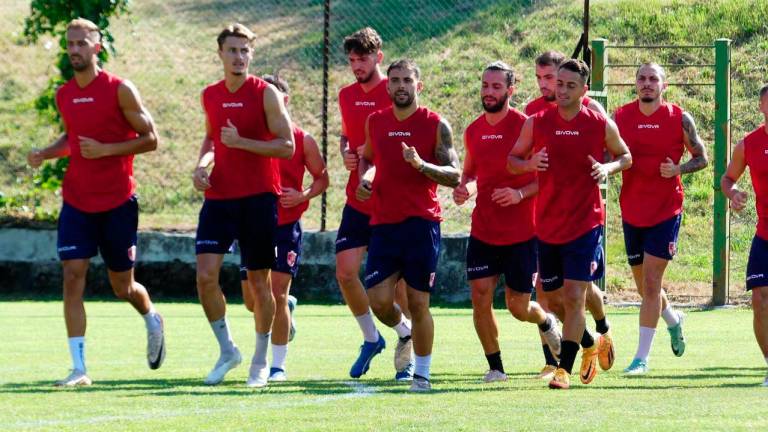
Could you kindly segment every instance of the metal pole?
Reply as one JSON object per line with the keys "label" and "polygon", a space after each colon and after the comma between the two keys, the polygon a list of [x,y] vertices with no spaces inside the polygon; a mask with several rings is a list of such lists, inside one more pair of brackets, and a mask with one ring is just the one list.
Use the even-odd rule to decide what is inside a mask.
{"label": "metal pole", "polygon": [[730,63],[730,49],[731,39],[719,39],[714,42],[715,52],[715,116],[714,175],[713,184],[714,192],[713,255],[713,295],[712,300],[714,305],[723,305],[728,302],[729,288],[729,212],[727,200],[720,189],[720,179],[725,172],[731,154],[730,125],[731,116]]}
{"label": "metal pole", "polygon": [[[608,40],[603,39],[596,39],[591,42],[592,47],[591,52],[591,90],[590,95],[603,105],[606,110],[608,109],[607,101],[606,84],[604,72],[607,65],[607,55],[606,48]],[[599,186],[605,209],[605,223],[604,227],[607,226],[608,212],[607,198],[608,184],[607,179],[599,185]],[[602,239],[602,245],[605,263],[607,265],[607,230],[604,228]],[[598,281],[598,285],[603,292],[606,288],[607,266],[605,264],[604,277]],[[588,8],[588,2],[586,2],[586,8]],[[587,48],[585,43],[585,53]]]}
{"label": "metal pole", "polygon": [[582,39],[583,47],[583,59],[590,68],[592,64],[591,59],[589,45],[589,37],[590,15],[589,11],[590,7],[590,0],[585,0],[584,7],[583,35]]}
{"label": "metal pole", "polygon": [[[323,44],[323,81],[322,104],[322,156],[327,166],[328,160],[327,154],[328,134],[328,88],[329,84],[328,80],[329,72],[329,38],[330,16],[330,0],[325,0],[324,5]],[[320,231],[326,231],[327,207],[327,193],[324,191],[321,198],[321,218]]]}

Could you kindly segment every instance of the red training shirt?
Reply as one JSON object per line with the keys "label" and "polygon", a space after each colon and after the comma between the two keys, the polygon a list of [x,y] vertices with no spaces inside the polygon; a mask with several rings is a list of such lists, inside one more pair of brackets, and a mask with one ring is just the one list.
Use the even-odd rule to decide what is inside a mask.
{"label": "red training shirt", "polygon": [[756,198],[756,207],[758,218],[756,235],[764,240],[768,241],[768,135],[765,131],[765,125],[762,125],[747,135],[744,139],[745,162],[749,168],[754,191]]}

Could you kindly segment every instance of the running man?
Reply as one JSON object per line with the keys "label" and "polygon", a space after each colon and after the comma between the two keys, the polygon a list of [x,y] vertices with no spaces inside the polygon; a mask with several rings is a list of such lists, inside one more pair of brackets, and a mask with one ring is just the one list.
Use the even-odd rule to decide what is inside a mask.
{"label": "running man", "polygon": [[[556,51],[548,51],[539,55],[535,60],[535,73],[541,96],[528,103],[524,110],[526,115],[531,116],[543,110],[557,106],[556,98],[557,76],[558,66],[567,59],[563,53]],[[612,367],[615,358],[613,342],[610,331],[610,326],[605,313],[602,291],[593,283],[587,294],[587,301],[586,306],[595,321],[597,332],[603,335],[602,344],[599,348],[599,362],[602,370],[608,370]],[[552,311],[561,318],[563,312],[561,302],[557,297],[558,293],[544,293],[540,280],[538,280],[536,286],[536,301],[548,312]],[[558,361],[555,354],[551,353],[549,346],[542,337],[542,349],[544,354],[545,364],[538,377],[550,381],[556,369]],[[604,108],[596,101],[585,95],[582,100],[583,105],[606,116]],[[593,335],[585,334],[583,349],[592,346]],[[549,302],[548,297],[556,296]]]}
{"label": "running man", "polygon": [[165,349],[162,317],[155,310],[146,288],[134,280],[134,267],[137,253],[138,201],[135,195],[136,183],[133,176],[133,155],[156,150],[158,139],[153,119],[142,103],[138,90],[131,82],[106,72],[99,67],[98,54],[102,48],[100,28],[91,21],[81,18],[70,21],[66,29],[67,52],[75,76],[56,91],[56,103],[66,130],[53,144],[45,148],[32,150],[27,157],[30,167],[37,168],[47,159],[70,157],[62,186],[63,205],[59,216],[57,248],[63,269],[64,314],[73,366],[70,375],[54,384],[58,386],[90,385],[93,381],[86,375],[85,354],[86,316],[83,297],[90,259],[100,253],[106,266],[111,287],[118,298],[128,301],[144,318],[147,331],[147,361],[151,369],[158,369],[164,361]]}
{"label": "running man", "polygon": [[[746,272],[746,289],[752,293],[753,327],[758,345],[768,366],[768,125],[768,84],[759,89],[759,109],[764,118],[763,124],[745,136],[734,148],[731,160],[721,180],[721,189],[730,202],[730,207],[737,211],[744,210],[748,200],[748,194],[738,189],[737,183],[748,166],[755,197],[755,203],[758,219],[756,233],[752,242]],[[768,374],[761,385],[768,388]]]}
{"label": "running man", "polygon": [[407,285],[408,304],[412,315],[413,329],[412,338],[415,355],[415,368],[410,391],[427,392],[432,388],[429,380],[434,327],[429,307],[430,294],[434,289],[440,241],[441,210],[437,196],[437,184],[454,187],[459,184],[459,159],[453,147],[451,129],[448,123],[437,114],[419,105],[418,95],[423,88],[419,68],[412,60],[398,60],[390,65],[387,71],[387,88],[394,106],[370,115],[365,125],[366,139],[359,168],[360,180],[356,196],[363,201],[371,198],[372,210],[371,222],[372,232],[366,267],[365,281],[372,309],[380,321],[397,330],[403,326],[404,316],[394,302],[396,282],[402,277]]}
{"label": "running man", "polygon": [[[657,63],[647,63],[640,66],[636,73],[637,99],[619,108],[614,115],[614,120],[633,157],[633,167],[622,172],[623,179],[620,199],[626,252],[638,292],[642,298],[639,319],[639,344],[634,358],[624,372],[631,375],[648,373],[648,359],[659,318],[663,317],[671,337],[672,352],[678,357],[683,355],[686,345],[682,329],[683,313],[672,309],[662,285],[664,271],[676,253],[678,234],[682,218],[684,196],[681,175],[702,170],[707,166],[707,155],[692,116],[677,105],[664,101],[663,94],[667,87],[665,70]],[[691,156],[690,161],[679,163],[686,148]]]}
{"label": "running man", "polygon": [[[291,123],[280,92],[263,80],[247,73],[253,54],[254,34],[242,24],[233,24],[222,30],[217,38],[219,56],[223,65],[225,79],[204,88],[201,99],[206,121],[206,132],[193,178],[195,189],[205,192],[205,200],[200,212],[196,238],[197,272],[197,292],[205,313],[220,347],[219,359],[204,381],[208,385],[219,384],[224,378],[226,373],[241,363],[241,354],[232,339],[226,317],[226,301],[219,285],[219,274],[224,256],[231,248],[235,239],[239,241],[242,263],[245,267],[253,306],[256,335],[255,351],[246,385],[250,387],[265,387],[269,374],[267,353],[275,310],[275,302],[271,287],[270,271],[275,265],[275,232],[277,224],[277,197],[281,195],[279,164],[276,158],[289,159],[294,151]],[[209,177],[207,167],[215,164]]]}
{"label": "running man", "polygon": [[506,381],[498,339],[498,328],[493,309],[494,294],[500,275],[504,274],[506,306],[516,319],[537,324],[551,350],[559,355],[561,338],[555,317],[546,313],[538,303],[530,301],[537,273],[534,209],[534,196],[539,191],[535,173],[512,175],[506,170],[506,158],[516,141],[527,116],[509,106],[509,98],[515,93],[515,75],[511,67],[499,60],[486,66],[482,76],[481,101],[485,112],[466,128],[464,139],[466,152],[460,185],[454,189],[453,198],[456,205],[462,205],[471,197],[477,195],[467,252],[467,278],[470,282],[474,325],[490,368],[483,378],[485,382]]}
{"label": "running man", "polygon": [[[294,124],[292,129],[295,151],[292,158],[280,160],[280,170],[281,194],[278,205],[278,224],[276,232],[277,261],[271,272],[271,286],[275,301],[275,313],[271,337],[272,362],[269,373],[268,381],[287,381],[285,365],[289,341],[292,341],[295,334],[295,326],[292,319],[292,314],[297,302],[295,298],[289,294],[292,279],[296,276],[302,253],[302,226],[300,221],[303,214],[308,208],[311,199],[323,193],[328,187],[329,179],[324,160],[314,138]],[[261,78],[276,88],[283,96],[284,104],[288,107],[290,87],[287,82],[276,75],[266,75]],[[253,312],[254,303],[248,283],[246,267],[241,267],[241,284],[245,306],[249,311]],[[303,188],[305,170],[309,172],[313,180],[308,190]]]}
{"label": "running man", "polygon": [[[369,244],[371,233],[370,221],[371,209],[370,203],[357,199],[356,192],[360,177],[358,169],[360,155],[365,143],[365,121],[371,113],[390,107],[392,103],[387,92],[387,79],[380,68],[383,58],[381,38],[373,28],[366,27],[345,38],[344,49],[356,81],[340,90],[339,103],[342,121],[342,133],[340,139],[340,151],[346,168],[350,173],[346,188],[347,200],[343,211],[336,242],[336,277],[345,301],[357,321],[363,335],[364,341],[360,348],[360,352],[349,373],[352,378],[358,378],[367,372],[373,358],[385,348],[386,342],[377,329],[370,308],[368,296],[359,277],[362,261]],[[395,379],[399,381],[409,381],[413,374],[411,328],[404,283],[398,282],[395,299],[403,314],[403,322],[394,328],[398,336],[398,342],[394,355]]]}
{"label": "running man", "polygon": [[[550,388],[563,389],[570,387],[570,375],[581,340],[589,333],[585,331],[585,302],[593,281],[599,279],[603,273],[604,259],[601,243],[604,220],[604,208],[598,184],[609,176],[630,167],[632,159],[613,122],[601,114],[583,106],[582,99],[587,90],[588,66],[580,60],[567,60],[560,65],[557,74],[557,106],[545,110],[526,120],[519,138],[508,159],[508,168],[514,173],[538,172],[539,190],[536,207],[536,223],[539,242],[539,269],[544,291],[549,292],[562,289],[559,296],[564,310],[561,352],[558,368],[549,384]],[[585,384],[591,383],[597,372],[598,348],[603,340],[602,336],[583,352],[580,379]],[[614,162],[600,163],[606,149],[614,156]]]}

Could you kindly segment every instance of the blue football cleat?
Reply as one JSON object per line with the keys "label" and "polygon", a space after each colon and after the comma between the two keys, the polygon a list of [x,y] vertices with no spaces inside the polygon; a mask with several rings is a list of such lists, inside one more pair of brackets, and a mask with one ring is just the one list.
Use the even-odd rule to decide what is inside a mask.
{"label": "blue football cleat", "polygon": [[369,370],[371,360],[378,354],[382,352],[386,346],[386,343],[382,335],[379,332],[379,338],[377,342],[369,342],[365,341],[360,348],[360,353],[357,359],[350,369],[350,376],[353,378],[358,378],[364,374]]}

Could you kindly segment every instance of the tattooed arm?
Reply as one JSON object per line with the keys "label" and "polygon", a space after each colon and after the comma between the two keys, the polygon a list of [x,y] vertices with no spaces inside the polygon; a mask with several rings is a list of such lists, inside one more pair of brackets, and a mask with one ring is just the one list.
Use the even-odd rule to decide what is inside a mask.
{"label": "tattooed arm", "polygon": [[437,141],[435,149],[435,156],[437,164],[428,163],[421,158],[415,148],[402,143],[404,159],[416,169],[430,179],[441,185],[447,186],[453,188],[459,185],[460,179],[460,164],[458,156],[453,146],[452,130],[449,124],[442,118],[438,126],[437,137]]}
{"label": "tattooed arm", "polygon": [[698,133],[693,117],[687,112],[683,112],[682,119],[682,125],[684,133],[684,144],[691,155],[691,159],[682,164],[676,165],[668,158],[666,162],[661,164],[661,175],[666,178],[673,177],[682,174],[692,173],[704,169],[708,164],[708,159],[703,142]]}

